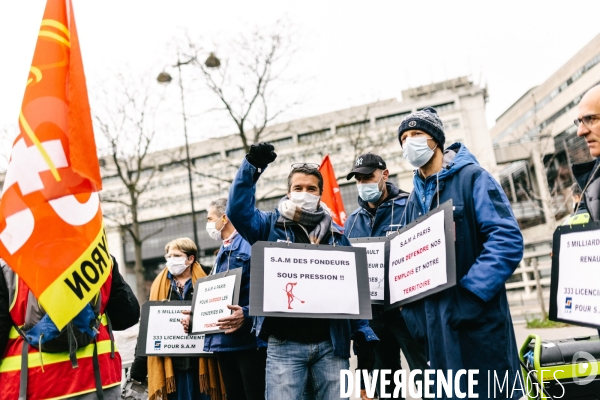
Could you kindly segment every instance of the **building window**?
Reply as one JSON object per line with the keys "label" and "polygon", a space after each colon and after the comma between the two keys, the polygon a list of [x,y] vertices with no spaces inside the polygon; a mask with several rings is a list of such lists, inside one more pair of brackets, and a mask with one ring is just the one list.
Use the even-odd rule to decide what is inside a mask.
{"label": "building window", "polygon": [[[222,154],[218,153],[213,153],[211,154],[199,157],[193,159],[194,164],[204,164],[216,161],[220,159]],[[238,149],[234,150],[231,151],[243,150],[243,149]],[[227,155],[230,156],[229,152]]]}
{"label": "building window", "polygon": [[301,134],[298,135],[298,142],[301,143],[308,143],[324,139],[330,136],[331,134],[330,129],[323,129],[325,130],[321,130],[307,133]]}
{"label": "building window", "polygon": [[356,122],[349,124],[341,125],[336,127],[336,134],[342,135],[346,135],[356,133],[364,132],[369,128],[370,124],[370,120],[364,120],[362,121]]}
{"label": "building window", "polygon": [[226,151],[226,155],[229,159],[229,157],[234,158],[241,158],[245,156],[246,152],[244,148],[236,148],[238,149],[234,149]]}
{"label": "building window", "polygon": [[[448,103],[444,103],[436,105],[428,106],[429,107],[433,107],[437,112],[439,114],[446,112],[451,111],[455,109],[455,103],[453,102],[446,102]],[[420,108],[417,110],[422,110],[427,107],[422,107],[424,108]]]}
{"label": "building window", "polygon": [[287,137],[285,138],[279,139],[271,141],[269,142],[276,148],[278,148],[291,145],[293,144],[293,137]]}
{"label": "building window", "polygon": [[381,126],[390,125],[399,125],[403,119],[411,113],[410,111],[405,111],[407,112],[403,112],[395,114],[378,117],[375,119],[375,123],[377,127]]}
{"label": "building window", "polygon": [[460,127],[460,123],[459,119],[451,119],[453,120],[443,121],[444,127],[446,130],[450,130],[459,128]]}

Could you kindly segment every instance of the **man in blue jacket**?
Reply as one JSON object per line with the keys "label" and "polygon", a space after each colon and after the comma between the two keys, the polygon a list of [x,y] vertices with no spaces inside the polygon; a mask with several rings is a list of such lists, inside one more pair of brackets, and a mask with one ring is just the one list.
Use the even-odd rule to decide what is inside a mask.
{"label": "man in blue jacket", "polygon": [[[401,228],[401,220],[409,194],[396,187],[393,183],[388,181],[389,171],[384,160],[378,155],[367,153],[358,157],[351,172],[347,176],[347,181],[354,177],[358,190],[358,200],[359,206],[347,219],[345,223],[345,235],[350,238],[375,237],[382,237]],[[400,352],[401,348],[409,364],[411,370],[418,369],[422,371],[427,368],[427,360],[423,343],[416,341],[409,332],[403,317],[398,310],[389,310],[385,313],[382,305],[372,304],[372,311],[373,318],[369,323],[371,327],[380,340],[375,349],[375,362],[374,369],[380,370],[385,369],[392,371],[392,375],[397,370],[401,369]]]}
{"label": "man in blue jacket", "polygon": [[[359,368],[378,340],[365,320],[257,317],[255,327],[258,337],[268,341],[266,381],[266,399],[301,399],[309,379],[316,398],[321,399],[340,398],[340,370],[349,368],[350,344],[351,338],[358,347]],[[258,241],[288,241],[296,243],[305,243],[350,246],[349,241],[332,221],[331,216],[320,204],[320,198],[323,188],[323,179],[316,164],[294,164],[288,178],[288,194],[280,201],[275,212],[262,212],[255,207],[255,188],[256,182],[269,163],[276,159],[273,145],[266,143],[253,144],[237,173],[230,190],[226,213],[242,237],[252,244]]]}
{"label": "man in blue jacket", "polygon": [[238,268],[242,268],[242,276],[238,305],[228,307],[234,312],[229,316],[219,319],[218,325],[224,332],[205,336],[204,351],[214,352],[217,356],[227,395],[231,399],[264,399],[265,387],[266,343],[251,332],[253,322],[249,314],[250,260],[251,246],[238,233],[226,214],[227,199],[221,198],[210,203],[207,214],[207,221],[206,229],[213,240],[222,240],[222,244],[216,257],[215,265],[211,274],[221,273]]}
{"label": "man in blue jacket", "polygon": [[[521,398],[523,391],[512,392],[512,387],[522,388],[519,372],[518,352],[506,295],[505,282],[513,273],[523,256],[523,239],[507,198],[498,182],[480,166],[474,156],[460,143],[455,143],[444,151],[445,135],[442,122],[433,108],[429,107],[408,115],[400,125],[398,135],[405,157],[415,167],[414,190],[409,199],[403,223],[408,224],[448,200],[453,199],[454,211],[457,286],[404,306],[402,312],[409,328],[415,337],[427,337],[430,367],[435,370],[448,370],[473,369],[479,370],[475,392],[482,398],[488,398],[488,372],[493,379],[495,373],[501,381],[507,376],[509,384],[501,391],[497,385],[495,398]],[[461,391],[466,393],[466,381],[461,380]]]}

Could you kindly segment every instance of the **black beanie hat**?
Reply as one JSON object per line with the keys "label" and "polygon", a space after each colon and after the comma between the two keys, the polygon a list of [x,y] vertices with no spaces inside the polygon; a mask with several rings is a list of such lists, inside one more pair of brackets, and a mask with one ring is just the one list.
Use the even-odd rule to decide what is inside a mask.
{"label": "black beanie hat", "polygon": [[443,150],[445,142],[444,126],[435,109],[431,107],[428,107],[411,114],[406,117],[401,123],[398,130],[398,140],[400,141],[400,145],[402,146],[401,137],[404,132],[410,130],[421,130],[429,134],[438,144]]}

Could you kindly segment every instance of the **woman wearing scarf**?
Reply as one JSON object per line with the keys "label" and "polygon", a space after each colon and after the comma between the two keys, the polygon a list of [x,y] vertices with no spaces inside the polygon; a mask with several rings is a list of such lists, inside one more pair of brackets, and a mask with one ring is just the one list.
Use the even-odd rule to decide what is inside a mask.
{"label": "woman wearing scarf", "polygon": [[[216,359],[208,357],[180,357],[136,356],[131,371],[131,378],[142,383],[148,375],[148,388],[149,400],[225,400],[225,391]],[[151,288],[149,301],[192,300],[195,281],[206,276],[197,260],[197,245],[188,238],[179,238],[168,243],[165,247],[167,266],[155,279]]]}

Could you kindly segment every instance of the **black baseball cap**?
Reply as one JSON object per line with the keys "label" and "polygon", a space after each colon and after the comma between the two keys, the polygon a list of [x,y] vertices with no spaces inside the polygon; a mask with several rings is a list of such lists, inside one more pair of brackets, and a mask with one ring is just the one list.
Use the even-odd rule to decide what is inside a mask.
{"label": "black baseball cap", "polygon": [[347,176],[347,180],[350,180],[356,173],[363,174],[369,174],[378,169],[384,170],[387,169],[385,161],[379,156],[371,153],[367,153],[359,156],[355,161],[354,166],[350,173]]}

